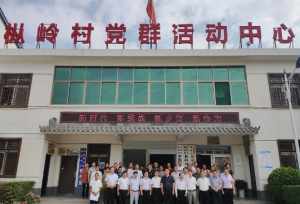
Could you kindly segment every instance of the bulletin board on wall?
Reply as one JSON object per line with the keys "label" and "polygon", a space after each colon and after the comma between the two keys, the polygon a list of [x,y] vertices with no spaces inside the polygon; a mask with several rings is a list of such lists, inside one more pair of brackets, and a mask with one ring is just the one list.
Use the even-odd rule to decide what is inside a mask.
{"label": "bulletin board on wall", "polygon": [[195,145],[185,144],[178,144],[177,147],[177,161],[180,160],[181,160],[183,165],[186,166],[190,163],[196,161],[196,150]]}

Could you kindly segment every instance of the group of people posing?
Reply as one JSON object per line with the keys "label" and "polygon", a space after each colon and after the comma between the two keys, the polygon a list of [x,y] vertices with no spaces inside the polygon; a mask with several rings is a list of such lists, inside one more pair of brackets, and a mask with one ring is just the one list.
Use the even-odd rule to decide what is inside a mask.
{"label": "group of people posing", "polygon": [[127,204],[128,202],[131,204],[171,204],[175,203],[180,204],[233,204],[233,195],[235,190],[234,179],[232,175],[231,167],[229,163],[224,163],[224,172],[220,172],[218,167],[214,164],[209,170],[205,165],[198,167],[196,163],[183,166],[180,160],[174,168],[168,163],[166,167],[160,166],[156,163],[150,164],[145,168],[141,167],[137,164],[130,163],[127,169],[119,162],[110,166],[107,164],[103,172],[99,170],[99,167],[94,161],[90,168],[87,163],[81,173],[82,193],[82,197],[89,197],[90,204]]}

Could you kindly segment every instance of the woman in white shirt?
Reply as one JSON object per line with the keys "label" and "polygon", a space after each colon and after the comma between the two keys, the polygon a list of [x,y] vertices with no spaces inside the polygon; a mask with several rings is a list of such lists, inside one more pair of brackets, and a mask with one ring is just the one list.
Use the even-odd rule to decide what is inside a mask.
{"label": "woman in white shirt", "polygon": [[201,176],[197,179],[197,185],[199,189],[199,200],[200,204],[209,204],[209,199],[210,201],[209,194],[210,181],[209,178],[207,176],[207,172],[206,170],[202,170],[201,172]]}
{"label": "woman in white shirt", "polygon": [[89,188],[90,196],[89,201],[90,199],[90,204],[97,204],[99,200],[100,195],[100,191],[102,187],[102,182],[99,177],[99,173],[95,173],[95,178],[93,179],[92,180],[89,185],[90,186]]}
{"label": "woman in white shirt", "polygon": [[152,194],[152,198],[153,204],[160,204],[162,199],[161,194],[161,177],[159,177],[159,171],[155,171],[155,175],[151,180],[151,185],[152,191],[151,189]]}
{"label": "woman in white shirt", "polygon": [[235,183],[235,181],[231,174],[228,172],[230,171],[229,169],[225,169],[224,172],[225,173],[221,175],[222,184],[223,192],[223,203],[226,204],[233,204],[233,198]]}
{"label": "woman in white shirt", "polygon": [[122,174],[122,177],[118,179],[117,189],[117,193],[119,197],[120,204],[126,204],[128,200],[129,192],[129,179],[127,175],[127,173],[125,170]]}
{"label": "woman in white shirt", "polygon": [[145,171],[144,174],[144,176],[141,180],[140,185],[140,189],[142,197],[142,203],[145,204],[151,204],[151,178],[150,180],[148,171]]}

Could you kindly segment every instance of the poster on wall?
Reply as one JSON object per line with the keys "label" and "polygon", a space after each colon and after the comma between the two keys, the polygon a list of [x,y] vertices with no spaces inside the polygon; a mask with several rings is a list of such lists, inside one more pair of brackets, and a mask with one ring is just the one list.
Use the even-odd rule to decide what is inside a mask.
{"label": "poster on wall", "polygon": [[84,168],[84,166],[87,160],[87,148],[80,148],[79,163],[79,169],[78,173],[79,171],[78,178],[79,178],[78,181],[78,185],[81,185],[81,182],[80,177],[81,173]]}
{"label": "poster on wall", "polygon": [[272,164],[273,159],[272,156],[272,152],[269,150],[264,150],[264,149],[259,151],[259,161],[260,167],[264,172],[268,174],[272,171],[273,167],[273,162]]}
{"label": "poster on wall", "polygon": [[177,161],[180,160],[182,160],[182,164],[185,166],[186,166],[190,163],[194,162],[195,160],[195,145],[177,145]]}

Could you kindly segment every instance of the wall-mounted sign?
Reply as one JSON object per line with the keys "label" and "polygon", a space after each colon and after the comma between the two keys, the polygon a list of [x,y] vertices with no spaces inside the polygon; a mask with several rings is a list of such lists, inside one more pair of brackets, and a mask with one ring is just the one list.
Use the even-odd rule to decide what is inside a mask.
{"label": "wall-mounted sign", "polygon": [[196,161],[195,146],[196,145],[187,145],[179,144],[181,145],[177,145],[177,161],[180,160],[182,161],[183,166],[187,166],[187,165],[192,163],[192,162]]}
{"label": "wall-mounted sign", "polygon": [[259,156],[258,158],[260,162],[259,161],[260,167],[264,173],[269,174],[273,169],[273,159],[272,152],[270,150],[266,149],[260,149],[262,150],[258,151]]}
{"label": "wall-mounted sign", "polygon": [[180,112],[125,112],[118,113],[110,112],[61,112],[60,119],[60,123],[158,123],[156,124],[165,123],[232,123],[239,124],[239,113],[235,112]]}

